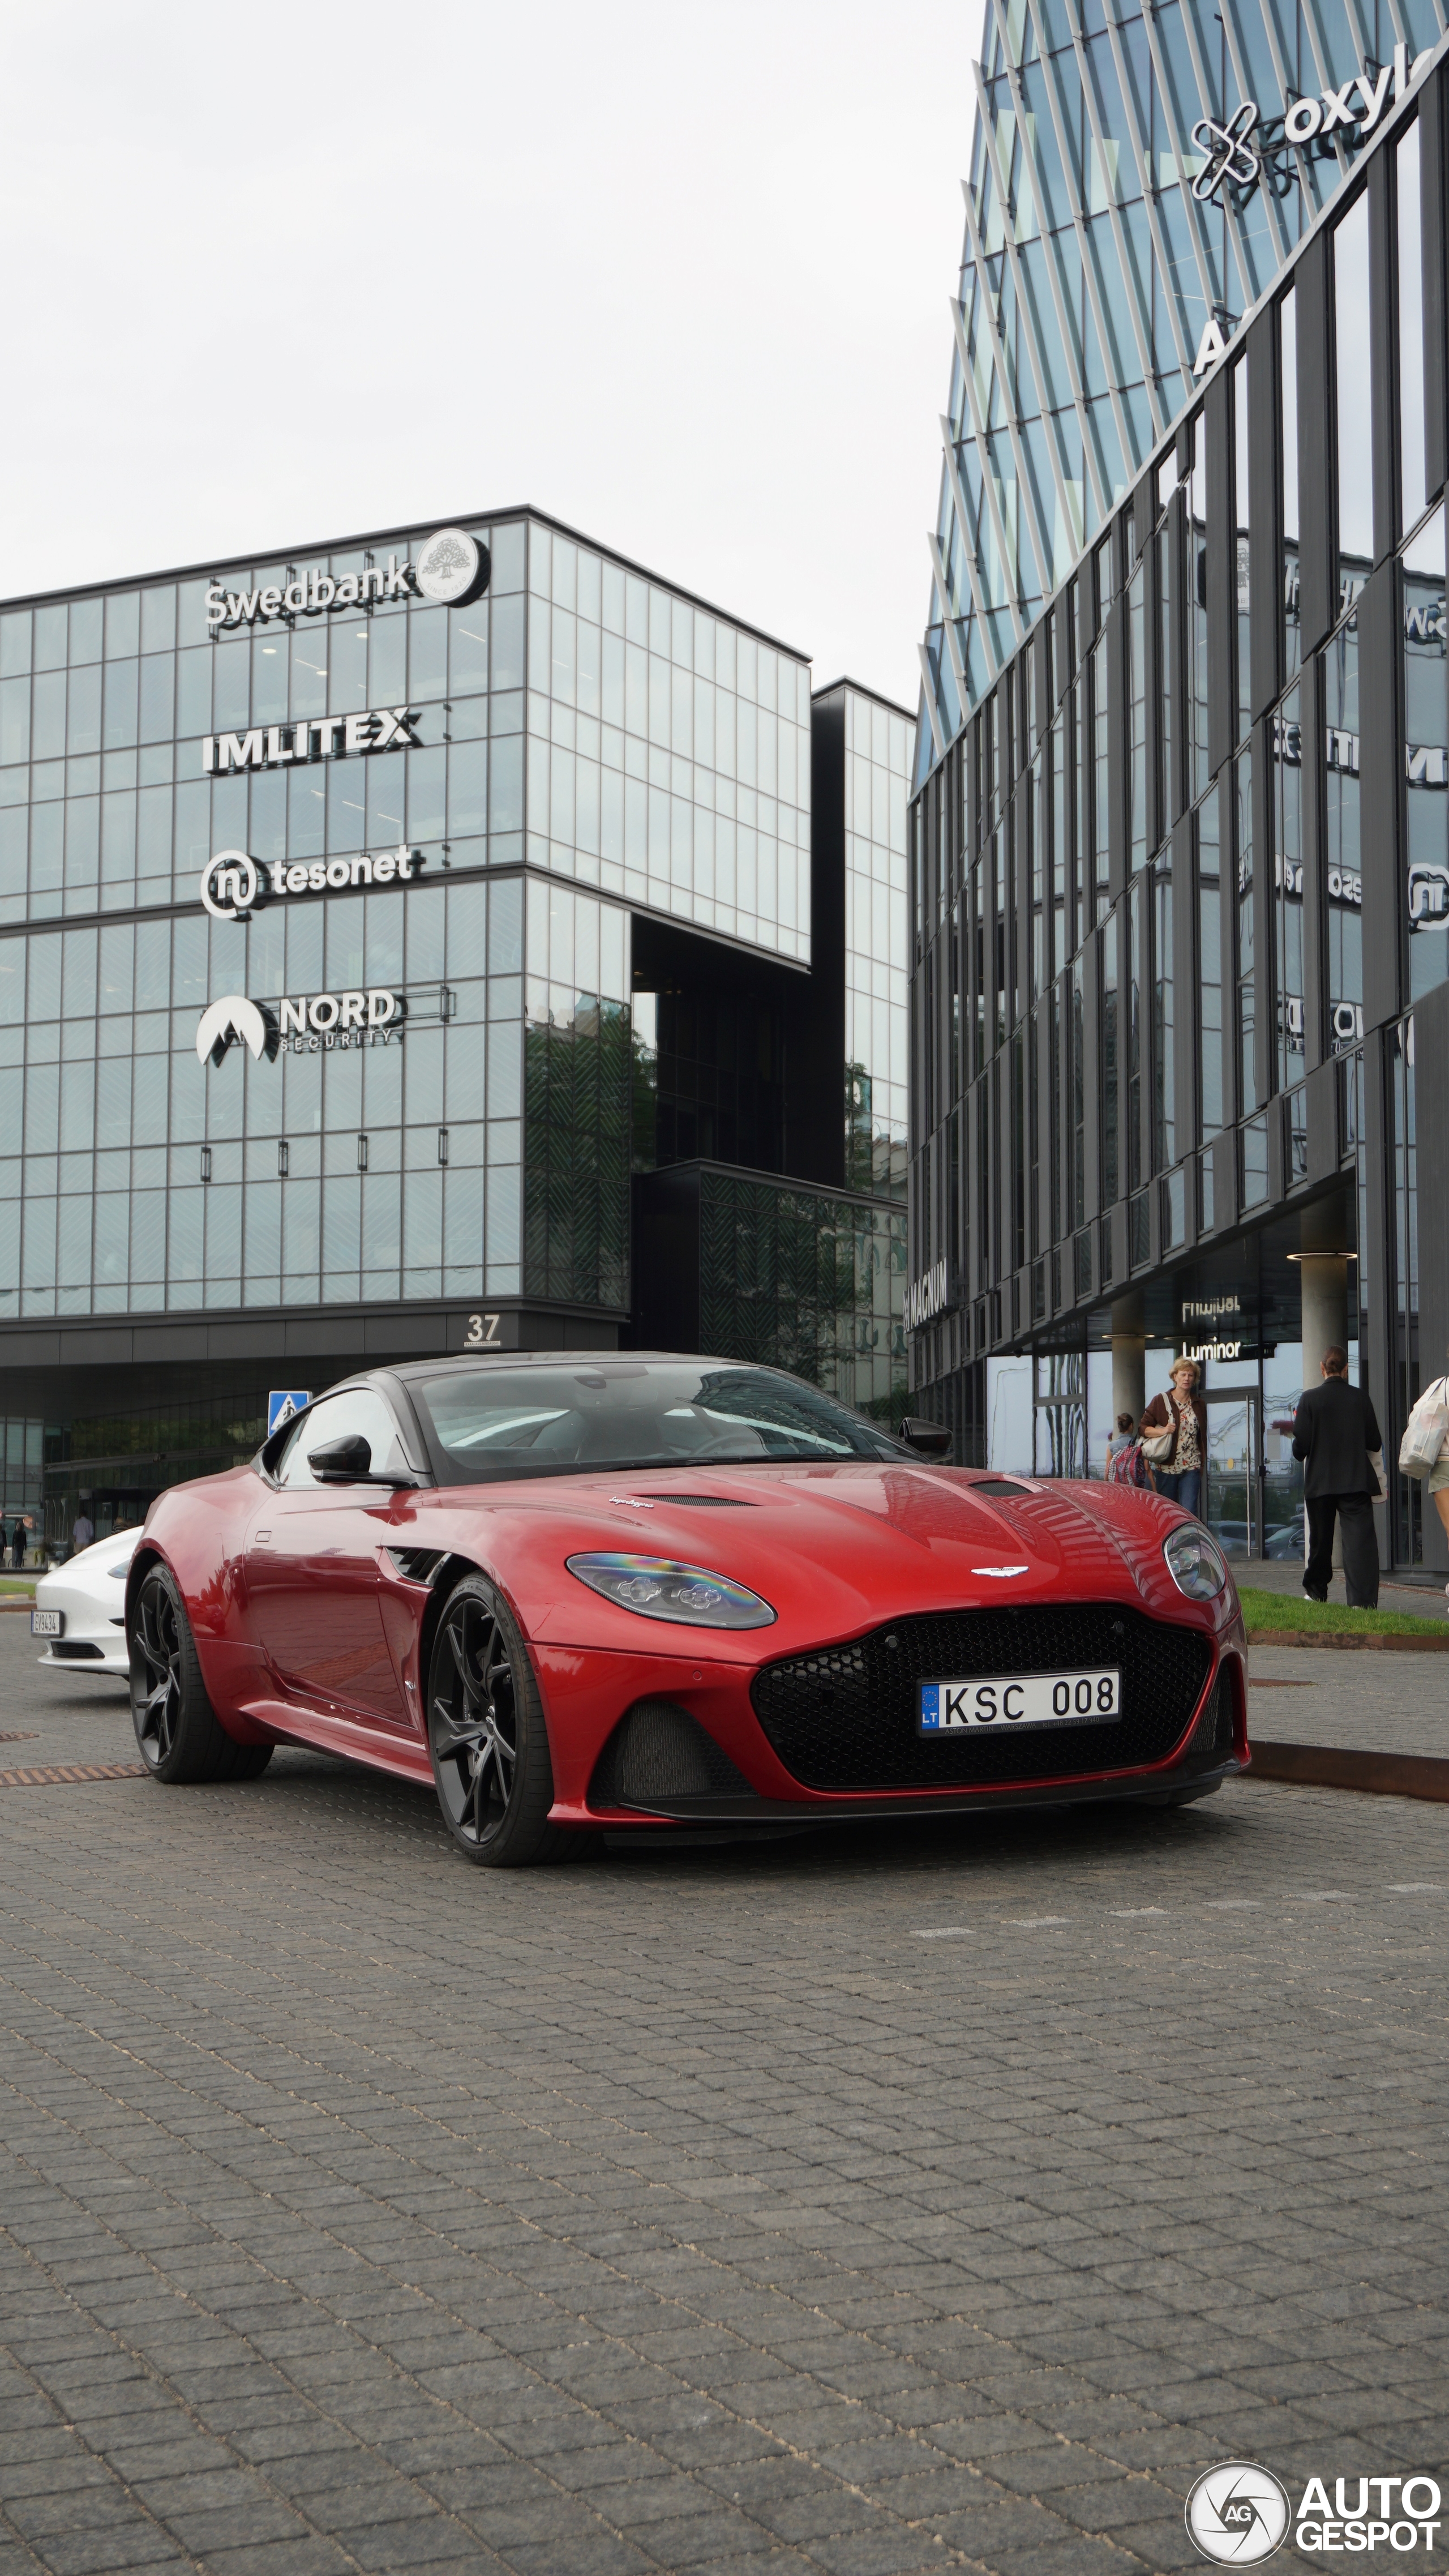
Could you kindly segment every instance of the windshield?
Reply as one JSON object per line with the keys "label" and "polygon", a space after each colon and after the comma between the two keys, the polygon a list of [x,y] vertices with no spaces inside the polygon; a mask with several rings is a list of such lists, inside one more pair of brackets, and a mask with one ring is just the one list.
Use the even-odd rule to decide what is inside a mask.
{"label": "windshield", "polygon": [[461,1483],[594,1470],[662,1466],[715,1467],[772,1460],[815,1461],[901,1458],[900,1444],[816,1391],[771,1370],[674,1361],[609,1362],[510,1368],[492,1363],[409,1381],[409,1392],[428,1421],[443,1481]]}

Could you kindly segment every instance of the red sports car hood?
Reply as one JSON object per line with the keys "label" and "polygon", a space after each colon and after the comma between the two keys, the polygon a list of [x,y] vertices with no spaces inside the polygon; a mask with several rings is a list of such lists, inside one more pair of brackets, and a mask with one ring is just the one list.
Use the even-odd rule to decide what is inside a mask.
{"label": "red sports car hood", "polygon": [[433,1518],[471,1520],[477,1549],[509,1590],[531,1635],[558,1644],[615,1644],[637,1652],[651,1629],[661,1651],[677,1651],[682,1629],[645,1620],[604,1600],[567,1574],[565,1558],[586,1551],[626,1552],[678,1560],[729,1576],[760,1594],[778,1613],[771,1630],[696,1633],[697,1650],[753,1662],[809,1642],[856,1634],[882,1620],[946,1606],[1019,1605],[1039,1599],[1115,1600],[1193,1619],[1193,1609],[1170,1582],[1161,1555],[1162,1540],[1179,1514],[1157,1498],[1102,1485],[1006,1479],[943,1466],[854,1464],[610,1474],[436,1493],[418,1512],[418,1538]]}

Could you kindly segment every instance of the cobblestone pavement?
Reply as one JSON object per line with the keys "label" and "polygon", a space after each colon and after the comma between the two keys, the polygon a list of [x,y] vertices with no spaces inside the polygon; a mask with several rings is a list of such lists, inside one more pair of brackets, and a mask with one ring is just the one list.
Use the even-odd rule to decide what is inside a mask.
{"label": "cobblestone pavement", "polygon": [[[960,2565],[1023,2576],[1187,2567],[1181,2500],[1202,2467],[1246,2455],[1283,2476],[1444,2473],[1446,1818],[1442,1807],[1243,1783],[1190,1810],[1013,1821],[602,1860],[568,1870],[483,1878],[453,1854],[425,1796],[298,1754],[251,1787],[161,1792],[146,1780],[5,1789],[0,1808],[0,2576],[191,2567],[231,2576],[446,2566],[534,2572],[781,2569],[873,2576]],[[118,1695],[35,1671],[23,1621],[0,1622],[0,1722],[27,1763],[101,1762],[130,1752]]]}

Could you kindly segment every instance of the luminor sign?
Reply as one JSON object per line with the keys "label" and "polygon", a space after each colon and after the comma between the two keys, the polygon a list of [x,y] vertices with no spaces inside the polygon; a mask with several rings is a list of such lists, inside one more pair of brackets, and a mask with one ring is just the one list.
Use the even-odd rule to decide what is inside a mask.
{"label": "luminor sign", "polygon": [[477,596],[487,585],[491,561],[486,547],[460,527],[444,527],[427,540],[414,560],[391,555],[386,567],[377,564],[336,578],[317,567],[294,576],[286,585],[269,585],[234,593],[218,580],[210,584],[206,596],[207,623],[212,635],[231,629],[412,597],[448,606],[461,605]]}

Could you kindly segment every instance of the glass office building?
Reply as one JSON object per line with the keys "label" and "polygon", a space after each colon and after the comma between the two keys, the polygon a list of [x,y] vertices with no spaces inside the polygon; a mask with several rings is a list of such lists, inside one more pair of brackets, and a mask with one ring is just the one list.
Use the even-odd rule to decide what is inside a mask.
{"label": "glass office building", "polygon": [[[883,1214],[896,1311],[865,1310],[903,1382],[906,719],[855,692],[840,814],[827,849],[811,833],[816,724],[807,658],[533,513],[513,512],[7,604],[0,608],[0,1058],[11,1111],[0,1146],[0,1411],[8,1418],[6,1505],[42,1509],[58,1537],[86,1491],[99,1525],[134,1514],[158,1486],[250,1450],[272,1387],[319,1384],[371,1360],[467,1347],[597,1347],[631,1339],[639,1297],[631,1209],[636,1174],[701,1152],[757,1178],[853,1187]],[[846,866],[883,881],[896,929],[857,958]],[[711,1091],[732,1110],[703,1146],[677,1114],[684,1094]],[[846,987],[874,1013],[847,1071]],[[660,1049],[660,1022],[687,1029],[689,1082]],[[774,1065],[760,1061],[759,1016],[782,1033]],[[861,1067],[873,1107],[861,1162]]]}
{"label": "glass office building", "polygon": [[974,125],[936,526],[917,750],[917,783],[1021,643],[1084,549],[1101,536],[1196,390],[1207,332],[1229,337],[1289,263],[1449,24],[1442,0],[1225,0],[1211,12],[1173,0],[986,0]]}
{"label": "glass office building", "polygon": [[[1208,1515],[1233,1549],[1290,1555],[1301,1546],[1300,1496],[1285,1427],[1326,1343],[1344,1340],[1379,1412],[1391,1471],[1380,1541],[1386,1563],[1444,1574],[1444,1532],[1418,1487],[1391,1472],[1405,1416],[1449,1342],[1449,720],[1446,710],[1445,491],[1449,454],[1447,45],[1409,60],[1416,29],[1395,24],[1358,84],[1336,58],[1320,89],[1382,104],[1334,177],[1319,133],[1328,197],[1284,184],[1277,202],[1293,243],[1205,361],[1177,424],[1134,459],[1125,490],[944,746],[936,740],[912,809],[911,1349],[915,1402],[956,1426],[960,1455],[1046,1472],[1102,1467],[1112,1415],[1161,1387],[1174,1349],[1203,1358],[1211,1424]],[[1289,108],[1289,135],[1329,116],[1324,97]],[[1275,164],[1265,149],[1253,192],[1268,193]]]}

